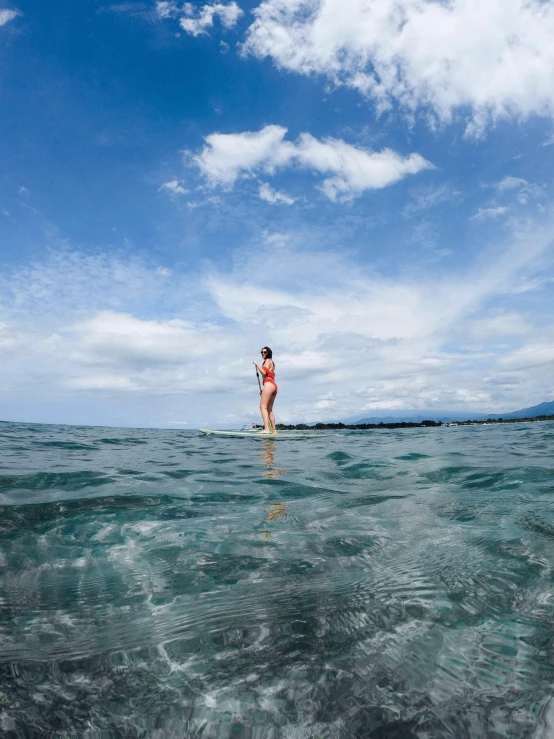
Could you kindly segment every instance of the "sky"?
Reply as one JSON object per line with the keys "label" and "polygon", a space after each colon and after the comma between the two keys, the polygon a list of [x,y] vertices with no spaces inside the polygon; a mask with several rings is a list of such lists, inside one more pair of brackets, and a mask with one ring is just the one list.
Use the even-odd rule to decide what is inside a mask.
{"label": "sky", "polygon": [[510,411],[554,399],[554,0],[275,0],[203,3],[83,0],[56,0],[52,3],[4,0],[0,8],[0,350],[0,420],[171,428],[232,427],[259,419],[258,389],[253,362],[266,344],[273,349],[280,391],[275,406],[277,422],[332,421],[393,410]]}

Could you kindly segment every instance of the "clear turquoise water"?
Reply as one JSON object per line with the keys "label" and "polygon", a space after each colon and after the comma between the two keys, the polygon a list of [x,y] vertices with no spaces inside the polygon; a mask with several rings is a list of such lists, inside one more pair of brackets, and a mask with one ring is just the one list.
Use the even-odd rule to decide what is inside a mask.
{"label": "clear turquoise water", "polygon": [[4,737],[410,737],[552,737],[554,730],[554,423],[350,433],[299,441],[208,438],[188,432],[0,424],[0,735]]}

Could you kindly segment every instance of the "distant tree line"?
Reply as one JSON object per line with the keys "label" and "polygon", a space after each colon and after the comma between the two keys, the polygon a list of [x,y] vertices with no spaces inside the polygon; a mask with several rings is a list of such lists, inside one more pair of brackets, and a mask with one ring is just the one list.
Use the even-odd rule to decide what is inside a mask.
{"label": "distant tree line", "polygon": [[338,423],[318,423],[310,425],[304,424],[295,424],[291,425],[277,424],[277,430],[300,430],[305,431],[316,430],[355,430],[388,429],[419,428],[449,426],[456,426],[513,423],[544,421],[554,421],[554,415],[541,415],[536,417],[524,418],[509,418],[505,419],[501,418],[495,419],[491,418],[487,419],[445,422],[430,420],[424,420],[420,422],[382,422],[373,424],[369,423],[350,424]]}

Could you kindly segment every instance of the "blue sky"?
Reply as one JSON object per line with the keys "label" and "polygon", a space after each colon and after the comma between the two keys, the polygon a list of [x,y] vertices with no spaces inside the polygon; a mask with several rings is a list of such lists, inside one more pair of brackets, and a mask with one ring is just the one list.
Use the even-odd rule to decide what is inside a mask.
{"label": "blue sky", "polygon": [[490,0],[484,8],[469,0],[444,3],[426,0],[272,0],[245,3],[59,2],[48,5],[21,1],[0,6],[0,44],[3,105],[0,114],[0,273],[1,419],[193,428],[204,425],[232,425],[257,419],[257,387],[252,361],[266,343],[274,349],[280,387],[278,421],[327,420],[394,409],[511,410],[554,398],[554,215],[552,207],[554,148],[554,1]]}

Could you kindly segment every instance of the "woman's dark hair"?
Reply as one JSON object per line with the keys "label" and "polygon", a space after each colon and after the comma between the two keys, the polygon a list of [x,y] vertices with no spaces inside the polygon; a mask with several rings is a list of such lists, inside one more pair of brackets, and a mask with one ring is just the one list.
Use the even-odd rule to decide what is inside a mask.
{"label": "woman's dark hair", "polygon": [[262,351],[264,350],[266,351],[266,355],[265,359],[272,359],[272,351],[270,347],[266,346],[264,347],[263,347]]}

